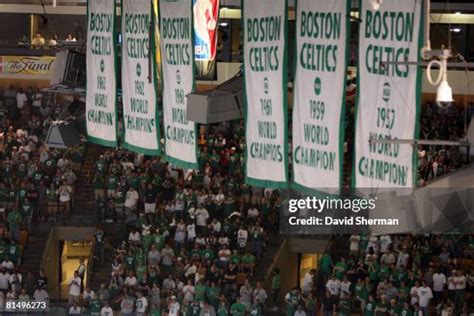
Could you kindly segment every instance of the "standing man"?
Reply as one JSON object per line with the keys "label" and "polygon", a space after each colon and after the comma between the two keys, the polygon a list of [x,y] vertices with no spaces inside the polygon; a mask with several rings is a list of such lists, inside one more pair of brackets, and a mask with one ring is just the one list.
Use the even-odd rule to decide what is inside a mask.
{"label": "standing man", "polygon": [[74,271],[74,276],[70,279],[68,283],[69,287],[69,297],[68,304],[71,305],[78,302],[80,297],[81,289],[82,284],[81,279],[79,276],[78,271]]}
{"label": "standing man", "polygon": [[77,269],[78,276],[80,279],[81,280],[80,287],[81,292],[83,291],[84,287],[84,279],[86,271],[86,266],[84,262],[84,258],[82,256],[79,260],[79,266]]}

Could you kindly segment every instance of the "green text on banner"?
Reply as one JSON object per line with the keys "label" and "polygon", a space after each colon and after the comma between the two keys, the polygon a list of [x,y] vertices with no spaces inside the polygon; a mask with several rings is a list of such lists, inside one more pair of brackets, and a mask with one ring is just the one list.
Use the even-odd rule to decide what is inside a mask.
{"label": "green text on banner", "polygon": [[148,155],[160,155],[160,129],[157,104],[154,47],[154,27],[152,27],[152,5],[151,0],[122,0],[122,26],[123,34],[122,57],[122,81],[124,133],[123,138],[123,144],[125,148],[136,152]]}
{"label": "green text on banner", "polygon": [[160,0],[159,4],[160,26],[160,41],[162,61],[163,101],[163,113],[165,140],[165,158],[179,168],[190,168],[197,169],[197,138],[196,123],[186,120],[187,95],[194,91],[194,67],[193,36],[192,1],[186,0]]}
{"label": "green text on banner", "polygon": [[251,185],[272,188],[287,188],[288,178],[287,97],[287,61],[286,46],[287,24],[287,0],[242,0],[242,14],[245,84],[246,176],[246,182]]}
{"label": "green text on banner", "polygon": [[293,145],[293,181],[292,186],[302,191],[340,188],[342,180],[342,169],[344,138],[344,120],[346,73],[346,52],[348,28],[348,0],[334,0],[329,2],[324,0],[298,0],[296,10],[296,70],[294,84],[293,129],[292,135]]}
{"label": "green text on banner", "polygon": [[360,9],[361,20],[359,42],[358,86],[355,146],[353,173],[353,186],[360,188],[409,188],[414,186],[416,177],[415,151],[411,145],[394,143],[388,144],[369,142],[369,140],[398,139],[413,139],[418,137],[418,130],[421,84],[421,75],[417,66],[404,64],[405,61],[417,61],[420,54],[420,40],[422,36],[421,0],[385,1],[377,11],[372,8],[372,0],[361,0]]}
{"label": "green text on banner", "polygon": [[115,0],[89,0],[88,5],[87,26],[88,24],[87,39],[87,62],[86,121],[87,137],[89,141],[101,145],[113,147],[117,147],[117,102],[116,98],[117,82],[116,78],[115,23]]}

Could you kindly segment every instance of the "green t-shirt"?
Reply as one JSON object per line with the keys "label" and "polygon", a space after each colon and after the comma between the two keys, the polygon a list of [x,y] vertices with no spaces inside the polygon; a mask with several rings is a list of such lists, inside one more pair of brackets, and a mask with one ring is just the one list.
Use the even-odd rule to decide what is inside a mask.
{"label": "green t-shirt", "polygon": [[117,176],[113,175],[112,175],[108,177],[108,190],[114,190],[117,188],[118,182],[119,180]]}
{"label": "green t-shirt", "polygon": [[332,263],[333,265],[332,259],[329,255],[325,255],[320,259],[320,263],[321,271],[322,273],[327,275],[331,273],[331,269]]}
{"label": "green t-shirt", "polygon": [[231,263],[238,264],[241,262],[241,256],[237,254],[233,254],[232,256],[231,254],[230,261]]}
{"label": "green t-shirt", "polygon": [[244,254],[246,255],[242,256],[242,263],[248,264],[252,264],[255,263],[255,257],[253,255],[249,254]]}
{"label": "green t-shirt", "polygon": [[381,309],[385,311],[386,312],[378,311],[374,314],[377,316],[385,316],[385,315],[388,310],[389,306],[388,302],[379,301],[376,305],[378,309]]}
{"label": "green t-shirt", "polygon": [[272,279],[272,290],[280,289],[281,285],[281,277],[278,273],[277,275],[274,275]]}
{"label": "green t-shirt", "polygon": [[198,301],[204,301],[205,299],[206,294],[207,290],[207,287],[201,283],[195,286],[195,299]]}
{"label": "green t-shirt", "polygon": [[19,211],[15,209],[14,210],[9,213],[8,212],[7,221],[8,221],[10,230],[15,230],[19,229],[19,226],[22,220],[22,217]]}
{"label": "green t-shirt", "polygon": [[403,308],[399,310],[399,314],[397,315],[404,316],[413,316],[413,311],[410,309],[405,309]]}
{"label": "green t-shirt", "polygon": [[8,253],[8,255],[12,262],[17,263],[19,255],[19,246],[15,244],[9,244],[6,246]]}
{"label": "green t-shirt", "polygon": [[341,298],[339,302],[339,309],[340,315],[350,315],[350,299],[348,298]]}
{"label": "green t-shirt", "polygon": [[365,316],[374,316],[375,312],[375,304],[376,303],[368,301],[365,307]]}
{"label": "green t-shirt", "polygon": [[237,303],[233,303],[230,310],[230,314],[233,316],[244,316],[246,311],[245,306],[241,303],[235,302]]}
{"label": "green t-shirt", "polygon": [[366,300],[368,299],[369,293],[367,286],[364,284],[356,284],[355,287],[355,293],[356,297]]}
{"label": "green t-shirt", "polygon": [[142,282],[147,271],[147,267],[144,265],[140,265],[136,267],[136,274],[138,282]]}
{"label": "green t-shirt", "polygon": [[347,269],[347,264],[346,264],[342,262],[337,262],[335,266],[336,270],[335,274],[337,279],[340,280],[342,280]]}
{"label": "green t-shirt", "polygon": [[26,218],[27,217],[31,217],[33,212],[33,208],[31,204],[29,203],[23,203],[21,207],[21,212],[22,216]]}
{"label": "green t-shirt", "polygon": [[139,251],[141,252],[137,252],[135,256],[137,264],[138,265],[145,265],[146,263],[146,259],[145,255],[143,251]]}
{"label": "green t-shirt", "polygon": [[254,316],[259,316],[263,315],[262,308],[260,305],[255,305],[251,307],[249,311],[249,315]]}
{"label": "green t-shirt", "polygon": [[229,312],[227,306],[219,306],[217,312],[217,316],[228,316],[229,314]]}
{"label": "green t-shirt", "polygon": [[99,314],[101,310],[101,304],[100,300],[94,299],[90,301],[90,308],[91,314]]}
{"label": "green t-shirt", "polygon": [[135,263],[136,261],[134,256],[132,255],[130,256],[125,257],[125,261],[127,269],[134,269],[135,267]]}
{"label": "green t-shirt", "polygon": [[210,260],[212,261],[215,257],[215,256],[214,252],[210,249],[204,249],[201,254],[202,258],[206,260]]}
{"label": "green t-shirt", "polygon": [[161,316],[161,312],[159,308],[158,308],[151,310],[149,313],[150,316]]}

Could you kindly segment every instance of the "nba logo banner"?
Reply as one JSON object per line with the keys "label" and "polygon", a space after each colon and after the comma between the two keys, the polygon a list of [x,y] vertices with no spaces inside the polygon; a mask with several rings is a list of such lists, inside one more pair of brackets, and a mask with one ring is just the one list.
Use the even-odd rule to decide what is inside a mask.
{"label": "nba logo banner", "polygon": [[218,23],[219,1],[217,0],[193,0],[194,28],[195,37],[194,38],[195,56],[195,60],[201,60],[205,61],[214,60],[216,56]]}
{"label": "nba logo banner", "polygon": [[216,80],[216,57],[217,51],[218,29],[219,0],[193,0],[193,19],[194,37],[193,41],[194,45],[194,57],[197,79],[200,80]]}

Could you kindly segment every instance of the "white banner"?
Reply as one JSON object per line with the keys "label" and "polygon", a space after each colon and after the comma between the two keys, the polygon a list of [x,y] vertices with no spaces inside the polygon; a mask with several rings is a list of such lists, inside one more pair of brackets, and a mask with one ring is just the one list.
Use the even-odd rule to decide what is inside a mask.
{"label": "white banner", "polygon": [[287,58],[286,54],[287,16],[287,2],[283,0],[242,0],[242,7],[245,84],[246,156],[246,182],[250,185],[273,188],[286,188],[288,175],[287,101]]}
{"label": "white banner", "polygon": [[342,171],[344,136],[344,116],[346,84],[346,60],[347,34],[349,25],[347,16],[349,12],[349,1],[341,0],[326,1],[322,0],[298,0],[296,11],[296,70],[294,84],[294,98],[292,127],[293,151],[293,187],[302,191],[326,188],[340,188],[342,181]]}
{"label": "white banner", "polygon": [[160,0],[159,4],[160,24],[160,39],[162,62],[163,84],[163,113],[165,140],[165,156],[167,160],[180,168],[192,168],[197,169],[197,136],[196,123],[186,120],[187,95],[194,91],[194,67],[193,36],[192,1],[186,0]]}
{"label": "white banner", "polygon": [[[122,53],[122,84],[123,102],[124,136],[123,147],[129,150],[148,155],[160,155],[160,129],[157,104],[155,60],[154,53],[154,34],[150,34],[152,20],[152,7],[151,0],[122,0],[122,32],[123,36]],[[152,51],[151,59],[148,57]]]}
{"label": "white banner", "polygon": [[421,0],[384,1],[378,10],[373,9],[371,0],[362,0],[360,11],[361,20],[359,42],[358,91],[358,97],[353,175],[353,186],[360,188],[390,188],[413,187],[416,179],[416,152],[410,144],[391,144],[369,143],[369,139],[413,139],[418,137],[418,131],[421,84],[421,76],[417,65],[398,64],[395,62],[417,61],[420,53],[420,41],[422,37]]}
{"label": "white banner", "polygon": [[113,147],[117,147],[117,102],[116,98],[117,82],[116,73],[115,4],[115,0],[88,0],[88,20],[87,43],[86,47],[87,53],[87,86],[86,109],[86,121],[87,137],[89,141],[101,145]]}

